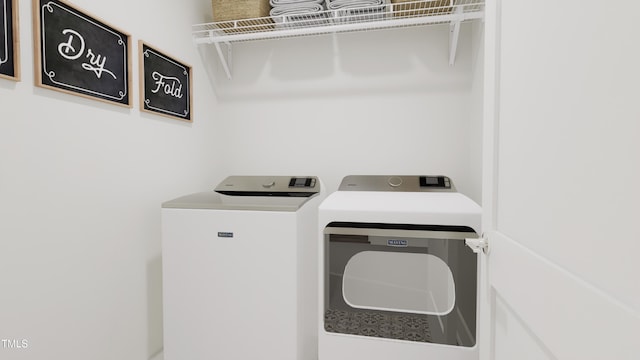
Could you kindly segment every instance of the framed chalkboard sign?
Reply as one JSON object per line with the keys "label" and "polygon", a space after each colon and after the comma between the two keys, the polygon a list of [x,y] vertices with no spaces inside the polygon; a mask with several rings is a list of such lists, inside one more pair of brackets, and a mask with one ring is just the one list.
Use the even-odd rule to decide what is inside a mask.
{"label": "framed chalkboard sign", "polygon": [[63,1],[57,0],[34,0],[34,35],[36,59],[35,64],[36,85],[38,86],[128,107],[132,106],[130,69],[131,65],[130,36],[119,30]]}
{"label": "framed chalkboard sign", "polygon": [[0,0],[0,78],[4,78],[19,81],[20,79],[18,27],[18,0]]}
{"label": "framed chalkboard sign", "polygon": [[192,118],[192,92],[191,67],[150,46],[142,41],[139,41],[140,91],[140,106],[142,111],[153,113],[191,122]]}

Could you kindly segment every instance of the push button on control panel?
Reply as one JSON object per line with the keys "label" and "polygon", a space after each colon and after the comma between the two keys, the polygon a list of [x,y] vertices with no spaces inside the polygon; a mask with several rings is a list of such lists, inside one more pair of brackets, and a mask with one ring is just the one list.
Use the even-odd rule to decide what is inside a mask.
{"label": "push button on control panel", "polygon": [[403,181],[401,177],[393,176],[395,177],[390,177],[388,180],[388,184],[392,187],[400,187],[398,186],[402,185]]}

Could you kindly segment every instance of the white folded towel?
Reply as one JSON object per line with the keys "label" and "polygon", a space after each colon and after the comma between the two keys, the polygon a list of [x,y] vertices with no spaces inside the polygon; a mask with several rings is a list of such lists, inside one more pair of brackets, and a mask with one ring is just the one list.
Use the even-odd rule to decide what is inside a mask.
{"label": "white folded towel", "polygon": [[270,14],[276,24],[276,28],[284,28],[288,29],[293,28],[308,27],[312,27],[329,24],[328,16],[323,3],[322,4],[313,2],[303,2],[299,3],[276,6],[271,9]]}
{"label": "white folded towel", "polygon": [[327,0],[327,6],[330,10],[335,11],[334,16],[332,20],[334,24],[342,24],[378,21],[382,20],[388,16],[388,10],[387,5],[390,0]]}
{"label": "white folded towel", "polygon": [[270,14],[272,17],[276,17],[286,15],[300,15],[311,14],[323,11],[324,10],[324,6],[320,4],[312,2],[304,2],[295,4],[276,6],[271,9]]}
{"label": "white folded towel", "polygon": [[336,9],[353,8],[368,7],[372,7],[384,5],[389,2],[386,0],[327,0],[327,5],[328,9],[332,10]]}
{"label": "white folded towel", "polygon": [[273,7],[285,5],[295,4],[304,3],[314,3],[321,4],[325,2],[325,0],[270,0],[270,5]]}

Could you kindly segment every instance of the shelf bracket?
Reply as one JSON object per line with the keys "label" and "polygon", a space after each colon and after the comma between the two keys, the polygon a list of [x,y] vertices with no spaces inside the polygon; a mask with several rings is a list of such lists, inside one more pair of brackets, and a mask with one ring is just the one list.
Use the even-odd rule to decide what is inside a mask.
{"label": "shelf bracket", "polygon": [[454,10],[455,18],[450,22],[449,45],[449,65],[452,66],[454,65],[459,37],[460,28],[461,24],[461,20],[463,12],[463,8],[459,6]]}
{"label": "shelf bracket", "polygon": [[224,51],[223,47],[220,42],[215,42],[214,44],[221,62],[221,63],[228,78],[230,81],[232,78],[231,72],[232,70],[232,47],[230,42],[224,42],[224,46],[226,47],[226,51]]}

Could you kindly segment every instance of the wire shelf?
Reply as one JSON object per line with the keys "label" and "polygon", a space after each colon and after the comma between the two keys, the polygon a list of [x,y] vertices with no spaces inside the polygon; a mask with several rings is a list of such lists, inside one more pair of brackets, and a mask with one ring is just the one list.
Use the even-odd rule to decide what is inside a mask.
{"label": "wire shelf", "polygon": [[450,24],[449,45],[449,64],[454,64],[461,22],[483,19],[485,0],[421,0],[415,1],[393,0],[381,0],[379,5],[325,10],[307,13],[288,13],[276,16],[207,23],[193,25],[192,35],[196,44],[214,44],[227,77],[231,80],[232,64],[232,43],[236,42],[304,36],[346,32],[363,31],[425,25]]}
{"label": "wire shelf", "polygon": [[194,25],[192,34],[195,42],[199,44],[258,40],[345,32],[362,31],[412,26],[418,26],[449,23],[458,23],[470,20],[482,19],[484,15],[484,0],[421,0],[417,1],[400,2],[364,7],[345,8],[308,13],[288,14],[276,16],[207,23]]}

